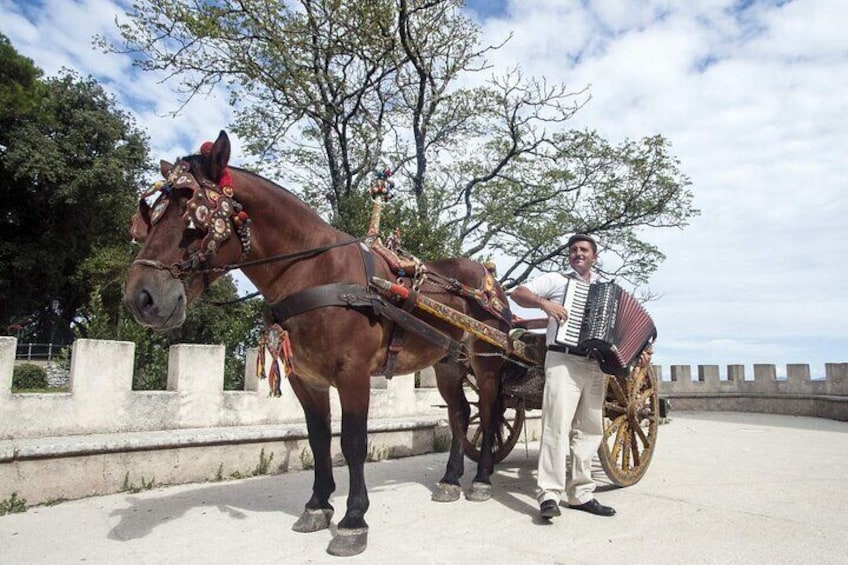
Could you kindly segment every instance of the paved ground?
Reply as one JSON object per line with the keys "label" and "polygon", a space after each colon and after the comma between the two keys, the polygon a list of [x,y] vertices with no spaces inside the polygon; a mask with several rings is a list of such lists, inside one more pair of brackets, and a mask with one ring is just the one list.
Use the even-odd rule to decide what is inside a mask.
{"label": "paved ground", "polygon": [[[331,533],[296,534],[290,529],[308,496],[312,473],[295,473],[237,481],[160,488],[136,494],[124,493],[29,509],[26,513],[0,517],[0,564],[107,564],[202,563],[206,564],[355,563],[404,565],[457,563],[562,564],[578,563],[663,564],[825,564],[848,563],[848,422],[784,416],[731,413],[674,413],[672,422],[660,428],[658,450],[644,480],[629,489],[602,488],[598,499],[617,508],[617,517],[601,518],[563,508],[563,516],[549,524],[538,521],[533,493],[536,445],[518,446],[494,476],[495,496],[488,502],[433,503],[429,500],[432,486],[442,475],[445,453],[369,464],[366,470],[370,491],[370,537],[367,552],[351,558],[334,558],[324,552]],[[333,502],[341,519],[348,473],[340,467],[335,475],[340,488]]]}

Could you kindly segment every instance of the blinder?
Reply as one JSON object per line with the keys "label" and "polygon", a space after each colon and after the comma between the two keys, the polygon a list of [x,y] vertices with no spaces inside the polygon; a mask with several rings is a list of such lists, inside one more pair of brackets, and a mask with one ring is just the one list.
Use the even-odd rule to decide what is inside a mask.
{"label": "blinder", "polygon": [[[250,253],[250,221],[241,204],[234,200],[233,186],[222,186],[206,181],[201,185],[190,171],[190,164],[182,159],[170,171],[165,181],[157,181],[149,190],[142,194],[137,212],[133,215],[130,229],[130,233],[134,240],[142,243],[148,236],[151,228],[163,217],[169,206],[174,191],[186,191],[191,195],[186,205],[186,210],[182,217],[187,229],[196,230],[203,234],[199,247],[186,260],[176,266],[178,271],[184,276],[188,275],[190,270],[196,271],[201,269],[202,264],[206,263],[233,234],[234,228],[238,233],[244,257]],[[148,204],[148,199],[156,194],[153,204]],[[175,268],[162,266],[173,272]]]}

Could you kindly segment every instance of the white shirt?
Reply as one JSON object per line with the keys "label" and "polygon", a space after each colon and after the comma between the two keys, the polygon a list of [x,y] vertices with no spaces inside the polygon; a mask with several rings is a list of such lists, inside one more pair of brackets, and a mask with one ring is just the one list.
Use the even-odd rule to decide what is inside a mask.
{"label": "white shirt", "polygon": [[[541,297],[548,299],[557,303],[562,304],[564,300],[566,282],[566,277],[582,280],[580,276],[576,271],[570,270],[564,275],[556,272],[550,273],[546,273],[528,282],[524,286]],[[554,318],[549,318],[546,336],[546,344],[549,346],[554,343],[559,324]],[[595,271],[590,271],[590,283],[598,282],[599,277]]]}

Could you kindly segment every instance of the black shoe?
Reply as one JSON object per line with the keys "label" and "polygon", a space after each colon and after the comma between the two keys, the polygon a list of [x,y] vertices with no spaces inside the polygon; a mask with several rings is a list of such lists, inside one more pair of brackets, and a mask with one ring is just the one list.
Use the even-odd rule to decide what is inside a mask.
{"label": "black shoe", "polygon": [[600,504],[596,499],[592,499],[585,503],[578,505],[570,505],[570,508],[583,511],[600,516],[612,516],[616,514],[616,512],[614,508]]}
{"label": "black shoe", "polygon": [[561,514],[558,503],[553,500],[544,500],[540,505],[540,513],[541,517],[545,519],[549,519],[560,516]]}

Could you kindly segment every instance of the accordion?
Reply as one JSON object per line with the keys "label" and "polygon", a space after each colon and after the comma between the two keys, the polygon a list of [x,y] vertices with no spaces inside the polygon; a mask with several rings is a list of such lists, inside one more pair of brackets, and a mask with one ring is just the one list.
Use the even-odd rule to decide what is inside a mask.
{"label": "accordion", "polygon": [[604,372],[617,375],[627,375],[631,364],[658,334],[650,316],[633,296],[614,283],[590,283],[568,277],[564,295],[563,305],[569,312],[568,320],[558,325],[554,341],[558,345],[564,345],[576,353],[597,357]]}

